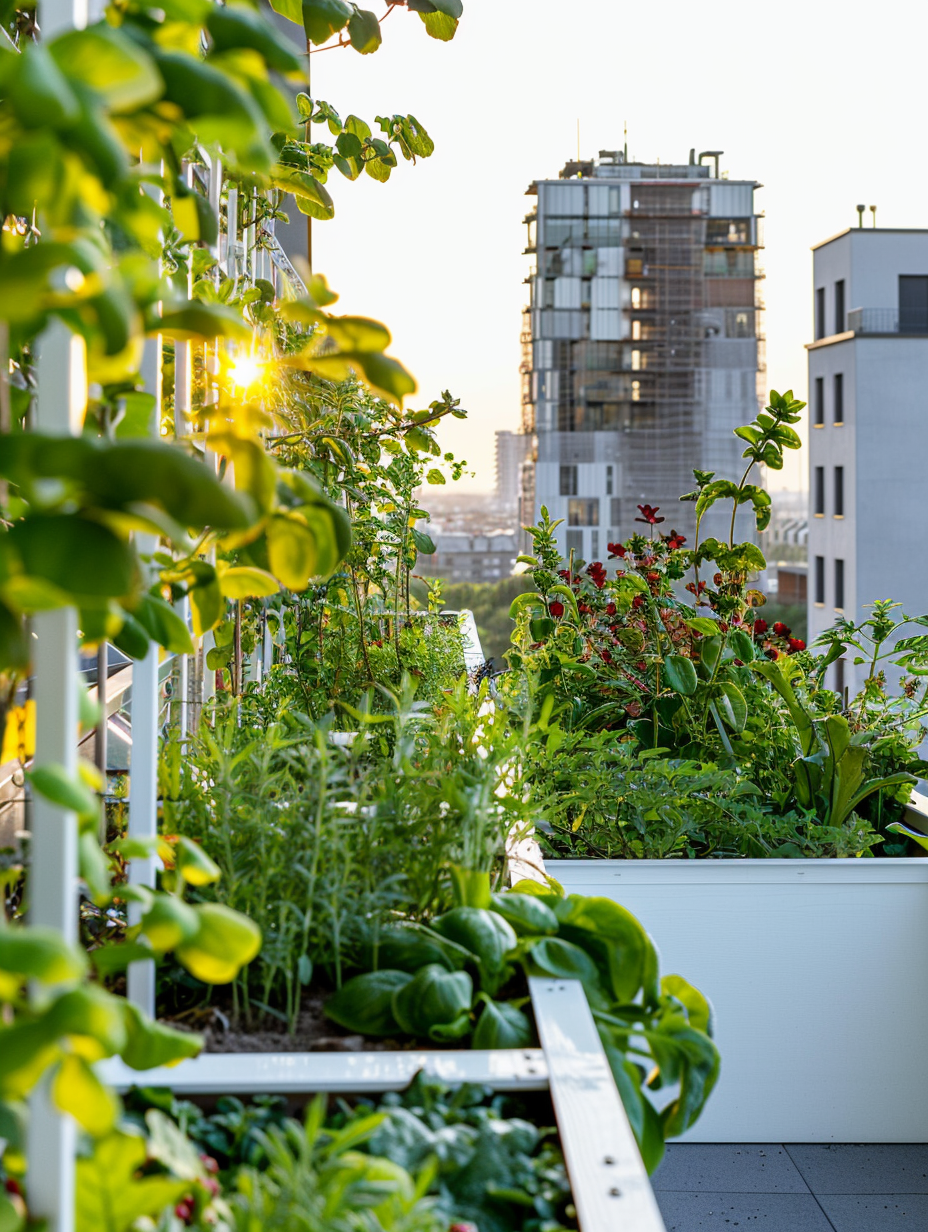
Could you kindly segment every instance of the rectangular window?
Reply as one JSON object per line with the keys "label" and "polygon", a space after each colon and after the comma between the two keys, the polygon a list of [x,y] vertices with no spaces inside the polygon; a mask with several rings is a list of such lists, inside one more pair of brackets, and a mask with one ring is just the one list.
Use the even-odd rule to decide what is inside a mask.
{"label": "rectangular window", "polygon": [[834,392],[833,422],[836,424],[843,424],[844,420],[844,397],[843,374],[838,372],[834,377],[833,394]]}
{"label": "rectangular window", "polygon": [[[610,520],[615,528],[615,535],[618,536],[622,522],[621,507],[621,498],[613,497],[610,502]],[[612,539],[612,533],[610,533],[610,539]]]}
{"label": "rectangular window", "polygon": [[568,558],[572,551],[576,557],[582,557],[583,549],[583,532],[580,530],[567,530],[565,536],[565,553]]}
{"label": "rectangular window", "polygon": [[899,275],[899,329],[901,333],[928,333],[928,275]]}
{"label": "rectangular window", "polygon": [[845,283],[843,279],[835,282],[834,293],[835,327],[833,332],[840,333],[845,332],[845,322],[846,318],[845,307]]}
{"label": "rectangular window", "polygon": [[835,567],[834,572],[835,594],[835,608],[844,610],[845,605],[845,572],[843,559],[836,559],[834,563]]}
{"label": "rectangular window", "polygon": [[591,557],[594,561],[598,559],[599,555],[599,530],[591,530],[590,543],[591,545],[590,549]]}
{"label": "rectangular window", "polygon": [[573,498],[568,501],[567,525],[571,527],[584,526],[599,526],[599,499]]}
{"label": "rectangular window", "polygon": [[843,466],[835,466],[834,471],[834,516],[844,516],[844,470]]}
{"label": "rectangular window", "polygon": [[576,465],[561,465],[559,469],[559,494],[562,496],[576,496],[578,484],[578,469]]}
{"label": "rectangular window", "polygon": [[826,337],[825,316],[825,288],[817,288],[815,294],[815,339],[818,340]]}
{"label": "rectangular window", "polygon": [[815,556],[815,563],[814,588],[814,602],[818,604],[824,604],[825,600],[825,560],[823,556]]}
{"label": "rectangular window", "polygon": [[606,471],[606,494],[610,496],[613,494],[614,473],[613,466],[607,464]]}
{"label": "rectangular window", "polygon": [[823,516],[825,512],[825,468],[817,465],[814,469],[814,502],[813,513],[817,516]]}
{"label": "rectangular window", "polygon": [[824,377],[815,377],[813,409],[813,422],[814,426],[824,426],[825,421],[824,398]]}

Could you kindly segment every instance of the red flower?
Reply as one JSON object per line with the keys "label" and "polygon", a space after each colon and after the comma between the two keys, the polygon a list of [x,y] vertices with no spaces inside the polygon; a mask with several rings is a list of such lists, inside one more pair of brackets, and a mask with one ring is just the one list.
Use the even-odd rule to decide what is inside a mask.
{"label": "red flower", "polygon": [[666,544],[669,550],[676,550],[682,547],[686,542],[686,537],[673,530],[671,534],[666,540]]}
{"label": "red flower", "polygon": [[607,543],[607,549],[609,553],[609,559],[620,558],[625,558],[627,550],[621,543]]}
{"label": "red flower", "polygon": [[788,637],[791,631],[789,627],[782,622],[775,622],[773,626],[773,632],[779,636]]}
{"label": "red flower", "polygon": [[766,654],[767,657],[772,660],[776,660],[779,656],[779,652],[773,647],[767,649]]}
{"label": "red flower", "polygon": [[720,586],[723,582],[723,578],[722,573],[718,572],[713,575],[713,582],[715,586]]}
{"label": "red flower", "polygon": [[703,581],[699,581],[698,586],[692,582],[687,584],[685,588],[686,590],[694,595],[702,594],[706,587],[706,583]]}
{"label": "red flower", "polygon": [[186,1225],[192,1221],[194,1214],[194,1207],[192,1195],[188,1195],[175,1206],[174,1211],[175,1215]]}
{"label": "red flower", "polygon": [[736,657],[733,661],[734,665],[739,666],[739,667],[744,666],[744,665],[743,661],[737,658]]}
{"label": "red flower", "polygon": [[801,638],[794,638],[790,637],[788,643],[790,652],[794,653],[802,651],[806,649],[806,643]]}
{"label": "red flower", "polygon": [[612,656],[608,649],[603,649],[599,651],[599,654],[604,663],[608,664],[612,662]]}
{"label": "red flower", "polygon": [[648,581],[653,582],[659,581],[660,576],[659,572],[652,571],[647,573],[647,577]]}
{"label": "red flower", "polygon": [[590,614],[592,610],[589,604],[583,601],[581,601],[577,604],[579,613],[584,614]]}
{"label": "red flower", "polygon": [[605,568],[601,562],[593,562],[588,566],[586,571],[597,588],[602,589],[605,583],[607,575]]}
{"label": "red flower", "polygon": [[553,600],[549,605],[549,611],[552,616],[556,618],[562,617],[564,613],[564,604],[557,600]]}
{"label": "red flower", "polygon": [[563,569],[558,571],[558,576],[565,581],[568,582],[570,581],[570,574],[569,570]]}
{"label": "red flower", "polygon": [[5,1180],[4,1185],[5,1191],[19,1197],[24,1197],[23,1192],[19,1183],[14,1178],[10,1177]]}
{"label": "red flower", "polygon": [[606,607],[606,615],[612,616],[616,614],[617,609],[615,603],[609,603]]}
{"label": "red flower", "polygon": [[753,632],[755,636],[763,634],[767,632],[768,626],[766,621],[762,619],[755,619],[753,623]]}
{"label": "red flower", "polygon": [[639,610],[644,605],[645,601],[643,595],[637,594],[634,598],[632,602],[632,606],[635,610]]}
{"label": "red flower", "polygon": [[642,516],[635,519],[636,522],[641,522],[651,525],[655,525],[665,521],[665,517],[658,517],[659,507],[654,507],[647,504],[637,506]]}
{"label": "red flower", "polygon": [[719,622],[719,627],[720,631],[724,633],[729,630],[729,626],[727,622],[723,620]]}

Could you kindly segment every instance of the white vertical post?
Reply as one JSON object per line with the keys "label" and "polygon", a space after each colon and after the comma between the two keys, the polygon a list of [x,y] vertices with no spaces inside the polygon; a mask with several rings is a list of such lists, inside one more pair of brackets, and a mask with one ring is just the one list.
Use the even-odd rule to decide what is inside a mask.
{"label": "white vertical post", "polygon": [[[69,774],[76,773],[78,717],[77,611],[72,607],[38,613],[32,622],[35,638],[36,765],[57,763]],[[30,923],[58,930],[70,943],[77,940],[77,825],[75,815],[36,795],[33,805],[30,880]],[[46,1079],[31,1098],[28,1143],[28,1186],[30,1210],[36,1218],[47,1220],[49,1232],[70,1232],[74,1225],[74,1166],[76,1126],[71,1118],[55,1110]],[[83,340],[56,321],[43,333],[37,348],[38,393],[36,423],[40,431],[68,436],[80,430],[86,405],[86,366]]]}
{"label": "white vertical post", "polygon": [[[158,674],[159,647],[152,641],[145,657],[133,665],[131,716],[132,744],[131,748],[128,832],[129,837],[149,840],[157,837],[157,773],[160,703]],[[155,1011],[155,968],[153,960],[143,960],[129,964],[127,975],[127,994],[129,999],[153,1018]],[[161,339],[159,335],[146,341],[141,372],[145,389],[155,395],[155,409],[150,429],[155,436],[160,430],[162,352]],[[129,867],[129,884],[155,885],[156,876],[155,855],[131,860]],[[136,545],[141,555],[150,555],[157,549],[157,537],[148,534],[136,536]],[[129,925],[137,924],[141,913],[140,904],[129,903]]]}

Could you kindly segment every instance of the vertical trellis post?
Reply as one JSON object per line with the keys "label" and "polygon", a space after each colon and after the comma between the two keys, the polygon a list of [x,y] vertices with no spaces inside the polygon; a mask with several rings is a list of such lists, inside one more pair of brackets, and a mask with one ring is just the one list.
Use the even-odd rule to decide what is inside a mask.
{"label": "vertical trellis post", "polygon": [[[36,702],[36,764],[58,763],[69,773],[76,773],[78,709],[77,614],[73,607],[40,613],[34,618],[35,660],[33,691]],[[54,928],[72,943],[77,938],[77,826],[75,814],[38,797],[33,804],[30,878],[31,924]],[[54,1109],[47,1076],[31,1097],[27,1150],[30,1214],[47,1222],[48,1232],[72,1232],[74,1225],[75,1123]],[[86,358],[83,340],[57,321],[48,326],[37,346],[37,377],[36,428],[58,436],[80,432],[87,399]],[[42,0],[38,17],[44,39],[69,29],[86,25],[88,18],[87,0]]]}
{"label": "vertical trellis post", "polygon": [[[157,838],[157,783],[160,704],[159,673],[159,646],[152,641],[144,658],[134,664],[131,711],[132,736],[128,822],[128,837],[149,841]],[[160,334],[146,340],[141,369],[143,388],[154,396],[154,407],[149,426],[150,435],[160,436],[162,405],[162,338]],[[129,964],[127,972],[127,996],[150,1016],[155,1017],[155,965],[152,959]],[[129,884],[154,886],[156,879],[156,858],[153,852],[146,857],[133,859],[129,866]],[[137,536],[136,545],[141,556],[151,556],[157,549],[157,536],[147,534]],[[128,915],[130,925],[137,923],[141,916],[141,904],[129,903]],[[161,202],[161,191],[150,186],[147,190]]]}
{"label": "vertical trellis post", "polygon": [[[144,658],[133,665],[131,709],[131,745],[128,833],[131,838],[150,840],[157,837],[157,781],[160,699],[159,676],[159,647],[152,641]],[[155,1012],[155,965],[153,960],[143,960],[129,964],[127,975],[127,996],[151,1017]],[[162,348],[160,335],[146,341],[141,373],[145,389],[156,397],[151,431],[156,435],[160,429]],[[152,855],[133,859],[129,866],[129,884],[155,885],[157,859]],[[137,536],[137,548],[142,556],[150,555],[157,550],[157,537],[146,534]],[[140,904],[129,903],[129,923],[136,924],[140,916]]]}

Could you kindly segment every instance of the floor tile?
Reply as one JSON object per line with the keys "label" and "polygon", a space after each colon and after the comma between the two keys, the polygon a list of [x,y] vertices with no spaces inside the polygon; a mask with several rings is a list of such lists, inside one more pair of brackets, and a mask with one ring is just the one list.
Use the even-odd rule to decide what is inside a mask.
{"label": "floor tile", "polygon": [[[833,1232],[832,1226],[813,1197],[808,1194],[760,1194],[657,1191],[656,1197],[668,1232],[731,1232],[737,1227],[744,1232]],[[874,1227],[867,1232],[879,1232]]]}
{"label": "floor tile", "polygon": [[818,1200],[828,1216],[836,1232],[921,1232],[928,1227],[928,1194],[890,1195],[858,1195],[822,1195]]}
{"label": "floor tile", "polygon": [[652,1178],[652,1186],[657,1191],[704,1191],[735,1193],[784,1193],[807,1194],[809,1190],[783,1145],[733,1144],[670,1144],[663,1162]]}
{"label": "floor tile", "polygon": [[814,1194],[928,1194],[928,1144],[787,1144],[786,1150]]}

